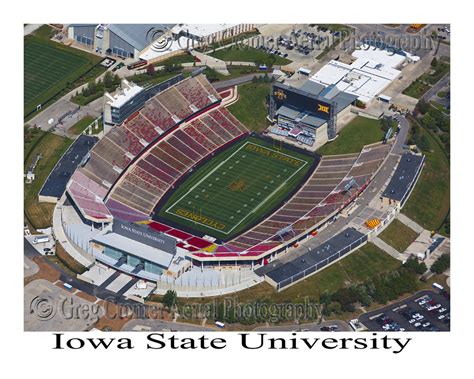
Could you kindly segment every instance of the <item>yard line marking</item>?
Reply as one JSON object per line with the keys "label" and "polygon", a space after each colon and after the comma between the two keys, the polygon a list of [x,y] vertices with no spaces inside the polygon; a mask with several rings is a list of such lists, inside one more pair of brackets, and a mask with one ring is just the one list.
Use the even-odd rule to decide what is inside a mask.
{"label": "yard line marking", "polygon": [[[289,180],[306,166],[309,162],[290,155],[270,148],[248,141],[239,148],[227,158],[219,164],[192,187],[170,206],[169,206],[165,212],[179,218],[196,223],[205,227],[227,235],[233,231],[237,227],[246,219],[253,214],[287,184]],[[206,180],[210,176],[212,175],[221,167],[237,154],[241,149],[245,148],[249,143],[266,149],[299,161],[303,163],[299,168],[266,197],[252,210],[228,231],[227,232],[215,228],[209,225],[206,225],[189,219],[180,215],[170,212],[170,210],[176,206],[183,198],[187,196]],[[285,168],[282,172],[287,172],[289,168]],[[260,191],[257,195],[261,195]],[[239,209],[236,213],[240,213]]]}

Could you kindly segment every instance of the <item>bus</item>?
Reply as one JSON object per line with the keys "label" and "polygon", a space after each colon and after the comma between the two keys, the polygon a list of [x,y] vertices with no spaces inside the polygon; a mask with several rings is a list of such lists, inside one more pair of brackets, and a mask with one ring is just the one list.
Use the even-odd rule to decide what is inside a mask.
{"label": "bus", "polygon": [[433,288],[440,290],[441,291],[445,290],[444,289],[444,287],[439,284],[435,282],[432,284]]}
{"label": "bus", "polygon": [[130,70],[139,68],[144,66],[147,65],[147,61],[145,60],[138,60],[140,61],[133,62],[127,65],[127,69]]}
{"label": "bus", "polygon": [[217,321],[216,320],[215,325],[220,328],[224,328],[225,326],[225,324],[223,322]]}

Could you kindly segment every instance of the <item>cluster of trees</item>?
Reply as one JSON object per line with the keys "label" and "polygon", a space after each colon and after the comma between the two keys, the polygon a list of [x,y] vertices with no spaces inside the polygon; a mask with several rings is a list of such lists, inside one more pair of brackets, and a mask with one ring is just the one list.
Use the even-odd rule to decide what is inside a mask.
{"label": "cluster of trees", "polygon": [[24,140],[25,144],[27,144],[31,142],[40,129],[36,127],[31,127],[31,128],[25,125],[24,128]]}
{"label": "cluster of trees", "polygon": [[420,262],[416,257],[411,256],[402,266],[413,271],[417,274],[421,275],[425,273],[427,271],[427,267],[425,263],[424,262]]}
{"label": "cluster of trees", "polygon": [[[179,71],[183,68],[180,64],[165,63],[162,70],[159,71],[169,73]],[[154,77],[157,72],[154,65],[150,64],[146,67],[146,75]]]}
{"label": "cluster of trees", "polygon": [[442,111],[436,108],[422,99],[417,103],[417,108],[418,112],[422,115],[421,121],[424,127],[432,131],[438,135],[446,150],[449,155],[450,147],[450,117],[442,112]]}
{"label": "cluster of trees", "polygon": [[408,266],[401,266],[395,271],[384,273],[368,279],[364,282],[341,288],[333,293],[326,292],[321,294],[320,301],[324,306],[323,310],[323,314],[328,316],[334,313],[339,314],[343,312],[353,312],[357,305],[365,306],[369,306],[373,303],[385,304],[388,301],[396,299],[402,294],[416,291],[418,288],[418,272],[422,269],[413,267],[411,262]]}
{"label": "cluster of trees", "polygon": [[267,73],[264,74],[266,75],[260,76],[254,76],[252,79],[252,83],[269,83],[273,81],[274,81],[273,75],[271,79]]}
{"label": "cluster of trees", "polygon": [[441,79],[445,74],[449,68],[449,64],[440,60],[439,60],[435,57],[434,57],[431,62],[431,67],[434,71],[434,72],[428,75],[424,75],[422,76],[425,80],[427,82],[432,85],[433,85]]}
{"label": "cluster of trees", "polygon": [[93,80],[86,85],[78,95],[76,92],[76,98],[79,94],[81,96],[85,98],[92,97],[96,95],[102,95],[106,91],[110,91],[120,84],[120,79],[117,74],[112,74],[111,72],[107,71],[102,79],[99,79],[97,82]]}
{"label": "cluster of trees", "polygon": [[419,125],[415,122],[412,125],[411,131],[411,135],[408,139],[407,143],[410,145],[417,145],[421,150],[426,152],[430,150],[430,143],[428,138],[425,134],[421,129]]}
{"label": "cluster of trees", "polygon": [[384,133],[387,133],[388,130],[392,128],[394,129],[397,127],[398,123],[396,120],[390,117],[384,117],[380,119],[381,125],[381,127]]}
{"label": "cluster of trees", "polygon": [[430,270],[435,273],[440,274],[447,270],[450,266],[450,255],[448,254],[443,254],[432,265]]}

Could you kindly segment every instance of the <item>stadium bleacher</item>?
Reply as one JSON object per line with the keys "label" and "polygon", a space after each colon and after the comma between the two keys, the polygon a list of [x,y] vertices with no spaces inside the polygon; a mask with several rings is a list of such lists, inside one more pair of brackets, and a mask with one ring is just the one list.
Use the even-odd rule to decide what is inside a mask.
{"label": "stadium bleacher", "polygon": [[[161,198],[174,184],[178,180],[200,161],[207,156],[234,139],[243,135],[247,131],[238,121],[231,118],[227,118],[220,109],[216,108],[186,123],[181,127],[171,132],[165,138],[158,141],[152,148],[142,155],[134,165],[124,176],[111,191],[109,197],[145,214],[151,214],[154,208]],[[214,118],[217,113],[217,119],[223,119],[227,126],[223,126]],[[228,132],[226,128],[233,133]]]}
{"label": "stadium bleacher", "polygon": [[[376,171],[390,150],[390,146],[380,143],[363,149],[360,154],[350,154],[342,156],[324,156],[312,175],[297,193],[282,207],[264,221],[250,230],[231,241],[232,244],[240,248],[247,249],[266,240],[279,241],[282,237],[277,234],[283,228],[291,226],[294,234],[298,234],[319,223],[342,207],[361,191]],[[344,191],[346,185],[351,179],[356,179],[357,187],[351,191]]]}
{"label": "stadium bleacher", "polygon": [[[177,85],[164,90],[146,102],[143,108],[129,117],[123,124],[113,127],[91,150],[90,157],[84,167],[80,168],[80,175],[87,177],[90,182],[106,188],[102,200],[135,158],[142,154],[149,144],[156,144],[164,133],[170,131],[179,122],[196,114],[218,102],[220,98],[217,93],[202,75],[183,80]],[[122,215],[136,211],[148,214],[154,202],[189,166],[208,154],[209,150],[196,143],[186,146],[187,142],[178,144],[179,137],[154,150],[147,160],[140,160],[127,174],[131,177],[122,181],[113,198],[113,210]],[[105,207],[98,212],[90,209],[92,205],[88,203],[84,211],[86,219],[89,211],[92,218],[96,220],[100,212],[107,213]],[[69,194],[75,202],[75,194],[84,206],[86,201],[77,190],[75,185]],[[128,206],[137,205],[134,211],[126,212],[116,205],[118,201]],[[219,147],[206,138],[203,142],[214,149]],[[173,146],[174,141],[178,145],[176,150]],[[155,167],[159,161],[160,168]],[[184,135],[189,136],[184,132],[180,132]]]}

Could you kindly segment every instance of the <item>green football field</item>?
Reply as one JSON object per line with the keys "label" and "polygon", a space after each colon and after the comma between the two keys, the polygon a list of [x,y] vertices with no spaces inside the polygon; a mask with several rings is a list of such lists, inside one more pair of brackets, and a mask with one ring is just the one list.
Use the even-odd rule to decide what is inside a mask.
{"label": "green football field", "polygon": [[283,201],[300,182],[311,167],[314,160],[311,156],[295,152],[256,138],[250,137],[226,150],[200,168],[181,185],[160,210],[159,216],[198,231],[226,241],[253,224]]}
{"label": "green football field", "polygon": [[94,56],[78,51],[77,52],[70,48],[31,36],[24,41],[24,100],[25,114],[35,109],[37,105],[45,102],[56,93],[65,88],[68,83],[75,80],[96,63],[96,59]]}

